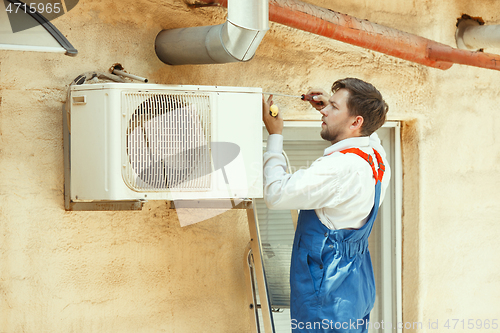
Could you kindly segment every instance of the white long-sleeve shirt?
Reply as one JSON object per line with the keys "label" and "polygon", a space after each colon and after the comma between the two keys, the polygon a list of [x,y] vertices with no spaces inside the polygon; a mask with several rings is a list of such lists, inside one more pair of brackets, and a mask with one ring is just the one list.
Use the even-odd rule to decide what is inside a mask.
{"label": "white long-sleeve shirt", "polygon": [[386,168],[382,181],[380,204],[383,199],[392,174],[386,159],[386,154],[376,133],[370,136],[350,138],[340,141],[324,150],[324,156],[318,158],[308,169],[301,169],[292,174],[287,174],[285,158],[282,154],[283,146],[283,136],[278,134],[269,135],[267,143],[267,151],[264,155],[264,198],[267,205],[270,209],[288,210],[297,209],[314,209],[321,222],[330,229],[360,228],[364,225],[374,204],[375,190],[375,181],[372,170],[367,161],[357,155],[350,153],[344,154],[339,151],[350,148],[358,148],[372,156],[376,171],[378,167],[372,148],[376,149],[382,157]]}

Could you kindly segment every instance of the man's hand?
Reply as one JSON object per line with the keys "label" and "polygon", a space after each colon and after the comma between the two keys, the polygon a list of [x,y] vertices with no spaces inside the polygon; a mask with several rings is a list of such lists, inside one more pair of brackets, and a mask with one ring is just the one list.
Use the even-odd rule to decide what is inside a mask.
{"label": "man's hand", "polygon": [[313,100],[308,102],[317,110],[319,111],[329,104],[329,100],[330,96],[322,89],[312,89],[307,92],[308,95],[313,95]]}
{"label": "man's hand", "polygon": [[276,117],[272,117],[270,114],[270,106],[273,105],[272,96],[271,94],[266,102],[264,96],[262,96],[262,102],[263,120],[267,130],[269,134],[282,134],[283,126],[283,118],[281,117],[281,113],[280,111]]}

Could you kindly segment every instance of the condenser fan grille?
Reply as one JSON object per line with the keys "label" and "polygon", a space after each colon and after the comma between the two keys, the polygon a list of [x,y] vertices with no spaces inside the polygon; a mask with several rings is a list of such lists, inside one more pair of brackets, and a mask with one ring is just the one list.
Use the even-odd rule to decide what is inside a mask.
{"label": "condenser fan grille", "polygon": [[127,161],[124,166],[124,180],[130,188],[136,191],[195,190],[211,190],[211,176],[212,167],[210,155],[210,102],[208,94],[198,93],[182,93],[124,92],[122,105],[126,121],[125,132],[125,142]]}

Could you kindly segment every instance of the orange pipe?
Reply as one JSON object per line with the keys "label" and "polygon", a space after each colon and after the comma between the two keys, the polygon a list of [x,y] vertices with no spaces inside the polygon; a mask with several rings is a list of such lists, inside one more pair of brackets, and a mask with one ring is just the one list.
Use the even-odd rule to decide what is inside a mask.
{"label": "orange pipe", "polygon": [[[500,56],[479,52],[474,52],[456,49],[446,45],[418,36],[356,18],[348,15],[339,13],[320,7],[294,0],[269,0],[269,19],[273,21],[287,26],[330,38],[420,64],[445,70],[450,68],[455,63],[486,68],[500,70]],[[227,0],[200,0],[206,3],[215,3],[227,8]]]}
{"label": "orange pipe", "polygon": [[435,45],[429,45],[427,52],[429,59],[447,61],[460,64],[496,70],[500,70],[500,56],[492,54],[480,52],[475,52],[453,48],[443,44],[436,43]]}
{"label": "orange pipe", "polygon": [[432,67],[443,69],[449,69],[453,63],[445,63],[428,59],[426,55],[427,40],[421,37],[378,25],[371,22],[335,12],[316,6],[296,1],[286,0],[270,0],[270,20],[295,28],[361,47]]}

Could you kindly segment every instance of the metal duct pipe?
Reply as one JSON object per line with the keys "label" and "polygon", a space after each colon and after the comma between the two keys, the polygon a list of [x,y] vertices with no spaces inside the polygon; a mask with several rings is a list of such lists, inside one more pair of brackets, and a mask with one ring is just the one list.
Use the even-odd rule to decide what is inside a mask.
{"label": "metal duct pipe", "polygon": [[[335,12],[328,9],[309,4],[296,0],[270,0],[269,16],[270,20],[287,26],[320,35],[413,62],[444,70],[449,68],[455,63],[498,70],[500,70],[500,56],[486,53],[466,51],[455,49],[447,45],[418,36],[356,18],[348,15]],[[199,0],[206,3],[217,3],[224,6],[225,0]]]}
{"label": "metal duct pipe", "polygon": [[239,0],[220,1],[228,8],[227,21],[221,25],[163,30],[157,35],[155,43],[156,54],[161,61],[170,65],[199,64],[209,64],[224,63],[250,60],[254,55],[262,39],[269,28],[268,24],[269,8],[268,0],[245,1]]}
{"label": "metal duct pipe", "polygon": [[478,21],[471,19],[460,20],[457,26],[456,37],[457,47],[460,49],[476,49],[491,48],[500,48],[500,25],[481,25]]}

